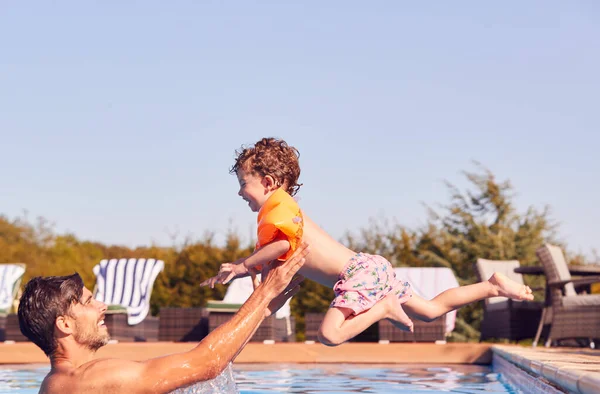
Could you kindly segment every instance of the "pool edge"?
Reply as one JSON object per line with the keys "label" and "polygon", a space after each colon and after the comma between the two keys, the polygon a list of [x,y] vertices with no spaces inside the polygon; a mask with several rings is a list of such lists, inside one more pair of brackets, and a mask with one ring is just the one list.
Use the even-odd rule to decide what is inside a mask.
{"label": "pool edge", "polygon": [[[496,345],[492,347],[494,368],[507,377],[509,381],[518,380],[516,385],[531,393],[545,393],[549,391],[536,391],[537,385],[544,384],[546,390],[557,389],[565,392],[579,394],[592,394],[600,392],[600,360],[598,351],[587,350],[578,348],[572,349],[561,348],[557,349],[539,349],[515,346]],[[528,375],[530,384],[519,377],[520,372]]]}

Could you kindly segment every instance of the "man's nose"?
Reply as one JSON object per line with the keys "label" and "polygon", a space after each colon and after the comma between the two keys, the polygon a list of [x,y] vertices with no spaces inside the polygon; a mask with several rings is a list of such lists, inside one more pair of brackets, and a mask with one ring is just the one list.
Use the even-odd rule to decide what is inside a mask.
{"label": "man's nose", "polygon": [[105,312],[107,309],[107,305],[104,303],[100,301],[98,301],[99,303],[99,308],[101,312]]}
{"label": "man's nose", "polygon": [[242,194],[242,190],[240,189],[238,192],[238,196],[240,196],[241,198]]}

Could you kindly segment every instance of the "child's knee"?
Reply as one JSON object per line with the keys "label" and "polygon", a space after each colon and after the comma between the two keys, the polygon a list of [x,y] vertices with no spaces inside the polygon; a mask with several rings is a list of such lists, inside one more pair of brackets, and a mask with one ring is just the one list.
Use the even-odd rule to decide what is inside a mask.
{"label": "child's knee", "polygon": [[318,338],[321,343],[327,346],[337,346],[344,342],[339,334],[338,330],[326,327],[321,326],[318,332]]}

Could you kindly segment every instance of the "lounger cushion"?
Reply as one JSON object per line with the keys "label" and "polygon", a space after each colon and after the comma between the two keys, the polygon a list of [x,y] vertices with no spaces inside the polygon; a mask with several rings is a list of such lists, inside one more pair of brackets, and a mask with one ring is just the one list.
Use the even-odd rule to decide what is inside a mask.
{"label": "lounger cushion", "polygon": [[562,298],[563,306],[567,307],[570,306],[585,306],[600,305],[600,295],[578,295],[576,296],[568,296]]}

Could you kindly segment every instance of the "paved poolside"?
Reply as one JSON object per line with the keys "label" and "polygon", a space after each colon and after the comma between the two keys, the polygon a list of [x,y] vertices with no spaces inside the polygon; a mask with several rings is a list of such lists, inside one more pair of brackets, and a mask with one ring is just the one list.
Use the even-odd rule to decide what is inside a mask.
{"label": "paved poolside", "polygon": [[[452,343],[440,345],[426,343],[394,343],[388,344],[366,343],[349,343],[333,348],[319,344],[289,343],[280,343],[269,345],[258,343],[249,343],[235,360],[236,363],[364,363],[412,363],[435,364],[490,364],[492,359],[491,344]],[[152,342],[154,343],[124,343],[110,344],[100,349],[97,354],[98,358],[110,357],[137,360],[142,360],[167,354],[186,351],[194,347],[195,343]],[[41,350],[31,343],[20,343],[8,344],[0,343],[0,364],[39,363],[47,363],[48,360]]]}
{"label": "paved poolside", "polygon": [[529,374],[539,379],[570,393],[593,394],[600,394],[600,350],[577,348],[548,348],[538,347],[534,349],[530,347],[496,345],[493,349],[495,355],[499,356],[517,366]]}

